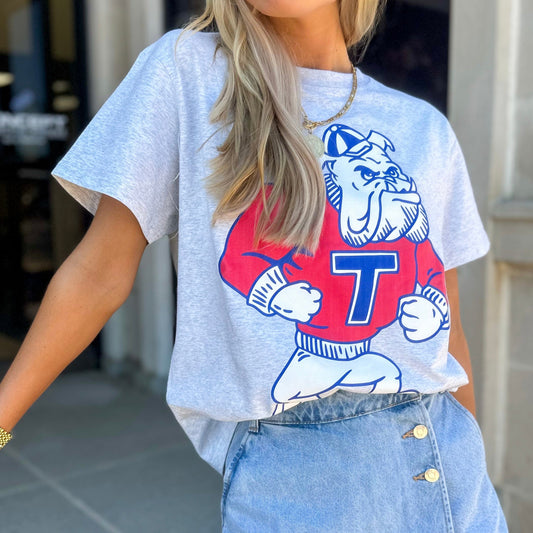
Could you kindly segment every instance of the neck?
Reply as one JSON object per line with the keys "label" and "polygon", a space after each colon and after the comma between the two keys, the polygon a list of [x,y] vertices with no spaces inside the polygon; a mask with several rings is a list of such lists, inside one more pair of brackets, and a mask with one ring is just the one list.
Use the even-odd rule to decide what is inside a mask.
{"label": "neck", "polygon": [[340,23],[337,5],[333,3],[322,6],[299,18],[277,17],[270,17],[270,21],[275,30],[279,35],[291,54],[296,65],[308,68],[348,73],[352,73],[352,65],[348,55]]}

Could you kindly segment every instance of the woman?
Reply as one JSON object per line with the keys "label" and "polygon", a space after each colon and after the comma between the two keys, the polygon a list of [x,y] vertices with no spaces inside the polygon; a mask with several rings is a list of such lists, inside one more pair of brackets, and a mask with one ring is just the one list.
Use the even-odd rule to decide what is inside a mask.
{"label": "woman", "polygon": [[166,401],[202,457],[225,477],[221,506],[223,531],[479,531],[507,531],[501,507],[486,470],[483,439],[476,420],[470,361],[459,315],[456,267],[486,254],[489,242],[478,213],[461,149],[447,119],[428,103],[381,84],[353,65],[348,52],[368,44],[381,10],[378,0],[212,0],[188,29],[199,30],[216,21],[218,32],[172,30],[141,52],[130,72],[51,173],[71,195],[95,215],[87,234],[54,276],[34,323],[0,390],[0,424],[8,432],[44,389],[92,339],[129,294],[145,246],[166,234],[176,238],[178,277],[177,328]]}

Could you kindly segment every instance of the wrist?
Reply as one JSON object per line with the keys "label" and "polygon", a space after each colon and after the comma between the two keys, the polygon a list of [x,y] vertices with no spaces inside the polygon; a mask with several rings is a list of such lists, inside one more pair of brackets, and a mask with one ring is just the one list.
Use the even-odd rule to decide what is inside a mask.
{"label": "wrist", "polygon": [[265,271],[255,282],[250,291],[247,301],[248,305],[252,306],[264,314],[271,315],[275,313],[269,306],[277,293],[288,284],[282,271],[278,266],[274,266]]}

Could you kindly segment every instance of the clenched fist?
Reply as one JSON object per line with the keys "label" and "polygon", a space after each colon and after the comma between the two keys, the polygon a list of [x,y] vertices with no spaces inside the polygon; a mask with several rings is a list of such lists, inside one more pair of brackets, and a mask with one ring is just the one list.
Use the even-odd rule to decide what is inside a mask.
{"label": "clenched fist", "polygon": [[308,282],[296,282],[288,285],[279,290],[271,301],[270,308],[278,314],[288,319],[304,323],[309,321],[320,309],[320,303],[322,296],[321,291],[312,287]]}
{"label": "clenched fist", "polygon": [[418,342],[426,340],[434,336],[441,328],[445,321],[445,318],[439,308],[431,301],[423,296],[417,295],[410,295],[400,298],[399,305],[398,319],[401,326],[404,330],[405,336],[412,342]]}

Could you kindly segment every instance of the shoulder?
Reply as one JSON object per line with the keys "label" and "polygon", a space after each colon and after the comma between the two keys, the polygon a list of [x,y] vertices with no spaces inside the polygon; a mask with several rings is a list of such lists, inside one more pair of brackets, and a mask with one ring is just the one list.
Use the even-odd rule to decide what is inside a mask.
{"label": "shoulder", "polygon": [[367,93],[374,103],[380,106],[389,119],[391,123],[397,125],[400,129],[422,137],[427,141],[433,141],[440,144],[440,147],[450,147],[457,142],[456,136],[448,119],[437,107],[428,101],[387,85],[370,76],[366,75],[369,79],[367,86]]}
{"label": "shoulder", "polygon": [[183,28],[178,28],[166,32],[158,39],[143,50],[141,54],[149,55],[151,59],[156,59],[161,63],[170,71],[177,71],[197,67],[204,68],[208,67],[210,62],[214,61],[214,55],[218,38],[218,33],[214,32],[200,32],[184,31]]}

